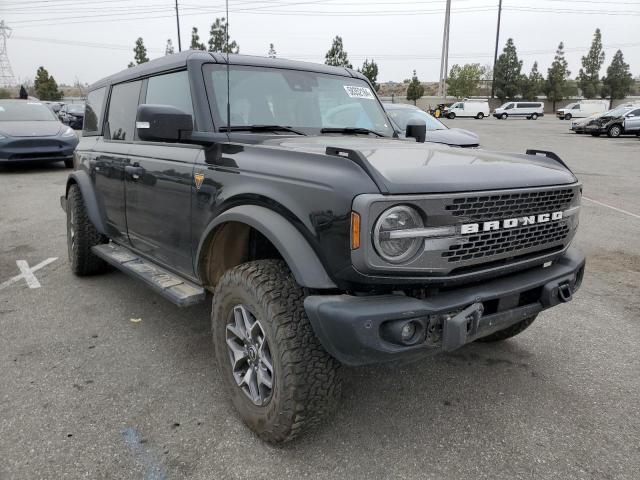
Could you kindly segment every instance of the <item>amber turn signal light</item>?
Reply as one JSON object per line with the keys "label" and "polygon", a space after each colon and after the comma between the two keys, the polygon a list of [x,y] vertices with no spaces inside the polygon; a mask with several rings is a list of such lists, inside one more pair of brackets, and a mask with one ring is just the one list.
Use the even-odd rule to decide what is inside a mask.
{"label": "amber turn signal light", "polygon": [[361,218],[359,214],[355,212],[351,212],[351,249],[354,250],[360,248],[360,244],[361,240],[360,237],[361,233],[360,228],[361,230]]}

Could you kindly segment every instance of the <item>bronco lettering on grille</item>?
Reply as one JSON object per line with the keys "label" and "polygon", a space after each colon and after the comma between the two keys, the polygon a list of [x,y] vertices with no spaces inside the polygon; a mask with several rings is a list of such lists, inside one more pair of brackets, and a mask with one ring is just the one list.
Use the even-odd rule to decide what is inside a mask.
{"label": "bronco lettering on grille", "polygon": [[563,212],[559,211],[558,212],[546,213],[521,217],[492,221],[465,224],[461,225],[461,234],[470,234],[518,227],[520,225],[530,225],[559,220],[563,218]]}

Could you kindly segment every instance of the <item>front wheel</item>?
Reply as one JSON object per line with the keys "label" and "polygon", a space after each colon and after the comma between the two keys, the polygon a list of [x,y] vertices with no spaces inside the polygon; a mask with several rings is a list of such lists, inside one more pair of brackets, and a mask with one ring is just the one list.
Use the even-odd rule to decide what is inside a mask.
{"label": "front wheel", "polygon": [[620,136],[622,132],[622,128],[618,125],[613,125],[608,129],[607,134],[610,137],[615,138]]}
{"label": "front wheel", "polygon": [[508,114],[507,113],[503,113],[501,116],[502,121],[503,120],[506,120],[508,118]]}
{"label": "front wheel", "polygon": [[568,114],[565,114],[563,118],[565,120],[571,120],[572,116],[569,112]]}
{"label": "front wheel", "polygon": [[448,118],[451,119],[455,119],[456,115],[456,114],[452,112],[448,114]]}
{"label": "front wheel", "polygon": [[317,340],[303,306],[304,293],[285,264],[279,260],[262,260],[245,263],[226,272],[215,288],[212,307],[212,331],[217,363],[233,404],[243,421],[261,438],[272,443],[284,443],[294,438],[307,428],[317,425],[324,416],[335,408],[340,392],[339,363],[326,352]]}
{"label": "front wheel", "polygon": [[484,117],[484,116],[483,112],[479,112],[476,116],[476,119],[483,119]]}
{"label": "front wheel", "polygon": [[529,327],[534,321],[537,317],[537,315],[524,319],[520,322],[513,325],[505,329],[496,332],[490,335],[481,338],[476,341],[480,342],[492,342],[505,340],[509,338],[513,337],[519,334]]}

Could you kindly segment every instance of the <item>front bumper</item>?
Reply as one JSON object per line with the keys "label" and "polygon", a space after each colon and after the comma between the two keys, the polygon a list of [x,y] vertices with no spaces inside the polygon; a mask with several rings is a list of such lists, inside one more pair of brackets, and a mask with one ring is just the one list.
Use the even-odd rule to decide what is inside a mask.
{"label": "front bumper", "polygon": [[73,153],[79,141],[76,135],[73,137],[25,137],[4,139],[0,143],[0,162],[44,161],[61,161],[73,158]]}
{"label": "front bumper", "polygon": [[[304,301],[305,308],[317,336],[326,350],[343,364],[360,365],[416,357],[428,352],[454,350],[466,344],[515,324],[546,309],[570,300],[581,284],[585,263],[585,255],[571,247],[550,266],[535,268],[471,286],[445,291],[423,299],[399,295],[356,296],[344,295],[310,296]],[[417,332],[423,332],[421,340],[407,345],[400,342],[392,335],[408,322],[414,322]]]}

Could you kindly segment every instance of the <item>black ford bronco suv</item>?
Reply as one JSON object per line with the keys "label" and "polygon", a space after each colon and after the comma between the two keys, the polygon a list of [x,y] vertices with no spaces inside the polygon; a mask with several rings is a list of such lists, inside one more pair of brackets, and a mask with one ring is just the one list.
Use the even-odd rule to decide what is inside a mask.
{"label": "black ford bronco suv", "polygon": [[577,230],[582,187],[567,166],[551,152],[529,151],[525,154],[503,154],[424,143],[424,124],[409,124],[405,139],[399,139],[366,77],[350,69],[283,60],[202,52],[183,52],[140,65],[99,81],[89,88],[83,133],[61,202],[67,213],[68,249],[72,271],[78,275],[95,274],[110,264],[139,279],[180,307],[204,301],[206,291],[212,294],[212,335],[218,366],[241,418],[262,438],[277,444],[291,439],[335,407],[340,391],[340,364],[355,365],[419,357],[429,352],[454,350],[472,341],[502,341],[525,330],[542,310],[570,300],[582,281],[585,258],[569,245]]}

